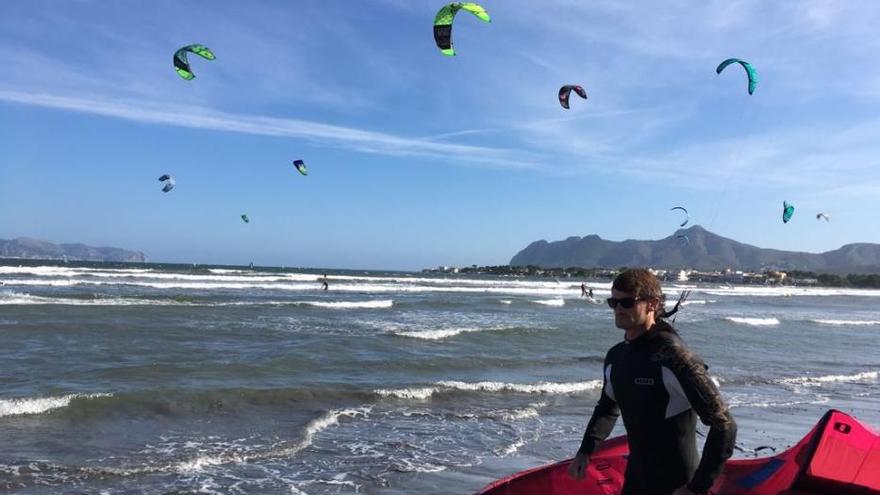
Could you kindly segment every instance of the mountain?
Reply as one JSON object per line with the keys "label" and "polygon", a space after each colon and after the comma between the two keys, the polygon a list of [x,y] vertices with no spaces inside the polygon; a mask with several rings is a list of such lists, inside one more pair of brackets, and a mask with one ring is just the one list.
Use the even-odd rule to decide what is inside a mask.
{"label": "mountain", "polygon": [[62,244],[58,245],[45,241],[22,237],[11,240],[0,240],[0,258],[51,259],[60,260],[65,258],[71,261],[137,262],[146,262],[146,257],[142,252],[130,251],[118,248],[106,247],[93,247],[80,244]]}
{"label": "mountain", "polygon": [[623,266],[647,266],[655,268],[678,269],[717,270],[727,268],[742,270],[778,269],[783,270],[800,270],[827,273],[880,273],[880,244],[860,243],[846,245],[836,250],[820,253],[795,252],[760,248],[717,235],[699,226],[694,226],[687,229],[680,229],[670,236],[656,241],[628,240],[619,242],[605,240],[596,235],[589,235],[585,237],[570,237],[562,241],[548,242],[544,240],[533,242],[514,256],[509,263],[513,266],[534,265],[547,268],[581,266],[579,267],[617,268]]}

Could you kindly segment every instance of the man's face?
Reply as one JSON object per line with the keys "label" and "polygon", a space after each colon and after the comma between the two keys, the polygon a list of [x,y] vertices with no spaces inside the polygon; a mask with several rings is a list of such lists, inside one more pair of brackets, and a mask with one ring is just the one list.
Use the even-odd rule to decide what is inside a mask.
{"label": "man's face", "polygon": [[[623,303],[618,303],[614,309],[615,321],[615,325],[619,328],[625,330],[645,326],[647,321],[649,312],[653,310],[649,301],[643,300],[636,300],[635,304],[629,308],[625,308]],[[618,300],[625,300],[636,297],[633,294],[615,289],[611,290],[611,297]]]}

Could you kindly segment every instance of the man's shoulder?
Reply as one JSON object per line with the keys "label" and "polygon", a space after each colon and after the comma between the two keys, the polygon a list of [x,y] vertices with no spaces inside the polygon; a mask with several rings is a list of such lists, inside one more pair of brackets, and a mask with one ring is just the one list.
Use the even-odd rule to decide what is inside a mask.
{"label": "man's shoulder", "polygon": [[666,331],[658,330],[654,335],[653,341],[657,346],[664,347],[674,347],[687,348],[684,342],[678,334],[672,331]]}
{"label": "man's shoulder", "polygon": [[706,366],[702,359],[688,348],[680,336],[667,332],[659,332],[655,340],[656,344],[654,355],[654,360],[674,370],[676,369],[698,367],[706,369]]}
{"label": "man's shoulder", "polygon": [[626,341],[621,341],[610,348],[606,354],[605,360],[606,364],[616,359],[616,357],[621,355],[625,350],[627,345]]}

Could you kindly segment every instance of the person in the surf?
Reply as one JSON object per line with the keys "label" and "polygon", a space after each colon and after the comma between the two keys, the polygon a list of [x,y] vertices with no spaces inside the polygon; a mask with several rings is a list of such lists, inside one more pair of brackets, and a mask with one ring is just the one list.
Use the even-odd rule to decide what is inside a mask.
{"label": "person in the surf", "polygon": [[587,291],[586,284],[584,283],[582,283],[580,287],[582,292],[581,295],[582,297],[586,297],[587,295]]}
{"label": "person in the surf", "polygon": [[[707,493],[734,450],[737,426],[707,371],[708,367],[687,348],[675,329],[665,320],[677,311],[686,294],[682,296],[671,311],[664,311],[664,298],[659,280],[646,269],[630,269],[618,275],[612,285],[612,297],[606,300],[614,312],[616,326],[625,331],[624,340],[608,350],[603,367],[604,383],[599,399],[586,428],[581,445],[569,467],[569,474],[577,480],[583,477],[597,444],[609,436],[619,415],[623,416],[630,451],[621,495],[690,495]],[[710,427],[701,457],[696,448],[696,417]]]}
{"label": "person in the surf", "polygon": [[320,280],[322,284],[322,290],[326,291],[330,288],[329,287],[327,276],[325,273],[322,278]]}

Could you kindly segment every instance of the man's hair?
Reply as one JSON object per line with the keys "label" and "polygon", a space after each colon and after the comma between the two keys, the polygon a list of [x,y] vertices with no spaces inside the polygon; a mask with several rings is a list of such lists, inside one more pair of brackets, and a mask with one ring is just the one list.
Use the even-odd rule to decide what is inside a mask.
{"label": "man's hair", "polygon": [[641,299],[650,299],[657,298],[663,301],[664,297],[659,279],[647,269],[639,268],[632,268],[624,271],[618,275],[613,281],[612,288],[624,292],[630,293]]}

